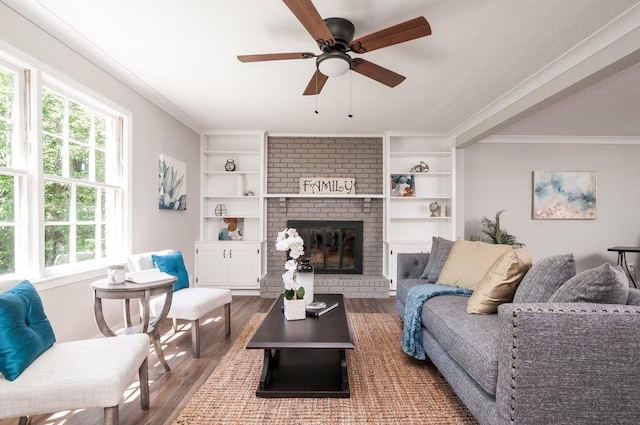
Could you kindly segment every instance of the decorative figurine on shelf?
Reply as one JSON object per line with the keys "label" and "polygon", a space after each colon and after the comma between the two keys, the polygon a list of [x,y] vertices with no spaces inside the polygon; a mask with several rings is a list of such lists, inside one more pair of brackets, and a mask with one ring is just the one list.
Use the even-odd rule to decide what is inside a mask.
{"label": "decorative figurine on shelf", "polygon": [[223,204],[217,204],[215,208],[214,212],[216,216],[226,216],[227,212],[227,209],[225,205]]}
{"label": "decorative figurine on shelf", "polygon": [[248,197],[253,196],[255,196],[255,193],[253,191],[249,190],[245,190],[243,195]]}
{"label": "decorative figurine on shelf", "polygon": [[236,165],[233,159],[228,159],[226,162],[225,166],[225,170],[228,171],[235,171],[236,169]]}
{"label": "decorative figurine on shelf", "polygon": [[437,214],[440,209],[440,206],[437,201],[435,201],[429,204],[429,209],[431,212],[430,218],[431,217],[435,217],[439,216]]}
{"label": "decorative figurine on shelf", "polygon": [[429,171],[429,167],[424,161],[420,161],[419,164],[414,165],[409,171],[412,172],[427,172]]}

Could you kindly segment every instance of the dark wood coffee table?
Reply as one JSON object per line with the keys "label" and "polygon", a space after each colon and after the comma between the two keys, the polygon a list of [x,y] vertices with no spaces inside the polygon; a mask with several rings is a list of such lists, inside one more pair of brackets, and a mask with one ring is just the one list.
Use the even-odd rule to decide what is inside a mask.
{"label": "dark wood coffee table", "polygon": [[339,397],[346,398],[350,397],[350,391],[345,350],[354,348],[350,324],[345,305],[345,300],[343,294],[315,294],[314,301],[339,302],[338,307],[318,318],[308,316],[305,320],[287,321],[282,311],[283,294],[276,300],[262,323],[246,346],[247,349],[264,349],[263,371],[256,394],[260,397]]}

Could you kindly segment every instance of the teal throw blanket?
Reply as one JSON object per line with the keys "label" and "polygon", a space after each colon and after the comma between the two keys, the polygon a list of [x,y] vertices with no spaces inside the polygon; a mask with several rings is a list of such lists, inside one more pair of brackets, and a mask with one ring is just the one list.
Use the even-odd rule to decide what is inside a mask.
{"label": "teal throw blanket", "polygon": [[426,360],[426,354],[422,344],[421,325],[421,318],[423,303],[432,297],[439,295],[453,295],[470,296],[472,291],[462,288],[437,284],[424,284],[415,286],[409,290],[405,304],[404,323],[402,338],[402,347],[405,353],[419,360]]}

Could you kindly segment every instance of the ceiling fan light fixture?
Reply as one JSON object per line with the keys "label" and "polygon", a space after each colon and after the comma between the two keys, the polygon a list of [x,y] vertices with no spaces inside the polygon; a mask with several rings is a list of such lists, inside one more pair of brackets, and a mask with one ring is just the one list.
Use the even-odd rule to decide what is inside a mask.
{"label": "ceiling fan light fixture", "polygon": [[350,56],[342,52],[336,51],[332,52],[327,52],[319,56],[316,61],[318,70],[323,74],[329,77],[335,77],[343,74],[350,70],[352,66],[352,61]]}

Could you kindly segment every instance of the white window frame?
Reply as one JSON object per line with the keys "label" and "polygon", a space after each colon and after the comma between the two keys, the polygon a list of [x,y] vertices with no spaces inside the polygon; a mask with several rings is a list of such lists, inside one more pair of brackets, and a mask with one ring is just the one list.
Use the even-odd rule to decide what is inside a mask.
{"label": "white window frame", "polygon": [[[0,279],[28,279],[44,287],[53,287],[103,275],[105,267],[111,264],[122,263],[131,248],[131,167],[129,158],[131,154],[131,113],[104,97],[33,60],[28,64],[0,50],[0,64],[14,71],[19,71],[20,110],[20,140],[25,141],[17,153],[21,158],[17,161],[22,167],[0,167],[0,173],[16,176],[20,191],[15,209],[16,245],[15,273],[0,275]],[[119,132],[117,139],[119,184],[107,183],[107,175],[104,183],[90,182],[47,175],[42,173],[42,92],[44,86],[67,98],[115,119]],[[108,257],[56,266],[45,267],[44,245],[44,180],[70,181],[81,184],[89,183],[89,186],[119,191],[116,202],[116,220],[112,224],[121,231],[116,232],[114,253]],[[105,145],[105,156],[110,148]],[[103,224],[100,219],[95,226]]]}

